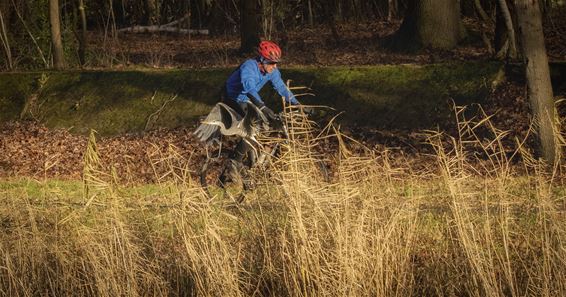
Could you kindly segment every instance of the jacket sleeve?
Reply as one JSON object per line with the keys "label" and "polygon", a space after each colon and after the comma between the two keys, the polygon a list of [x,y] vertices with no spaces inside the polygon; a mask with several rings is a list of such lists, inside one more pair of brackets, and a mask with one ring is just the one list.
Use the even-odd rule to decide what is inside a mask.
{"label": "jacket sleeve", "polygon": [[241,81],[243,88],[243,93],[246,94],[249,99],[257,106],[263,106],[264,104],[256,88],[259,82],[259,79],[256,74],[254,67],[257,67],[251,62],[247,62],[242,65],[240,75]]}
{"label": "jacket sleeve", "polygon": [[300,104],[293,94],[287,87],[283,81],[281,77],[281,72],[277,69],[275,69],[272,73],[271,82],[274,88],[279,94],[281,96],[285,98],[286,102],[292,104],[292,105],[296,105]]}

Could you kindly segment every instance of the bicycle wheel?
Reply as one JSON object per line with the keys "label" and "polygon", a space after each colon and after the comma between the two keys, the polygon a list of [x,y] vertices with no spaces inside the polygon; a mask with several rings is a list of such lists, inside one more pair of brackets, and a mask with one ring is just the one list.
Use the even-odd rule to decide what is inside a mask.
{"label": "bicycle wheel", "polygon": [[250,188],[247,179],[248,173],[245,167],[233,160],[228,159],[215,164],[211,158],[207,158],[203,164],[199,175],[200,183],[209,199],[212,199],[216,197],[222,198],[226,197],[240,204],[244,200],[246,192]]}

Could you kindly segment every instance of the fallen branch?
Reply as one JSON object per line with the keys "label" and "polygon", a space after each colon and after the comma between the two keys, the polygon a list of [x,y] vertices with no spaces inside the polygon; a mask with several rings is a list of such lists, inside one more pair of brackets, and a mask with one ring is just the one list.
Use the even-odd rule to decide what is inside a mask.
{"label": "fallen branch", "polygon": [[166,24],[162,25],[164,27],[168,27],[176,25],[179,23],[184,21],[188,19],[188,15],[185,16],[179,19]]}
{"label": "fallen branch", "polygon": [[193,34],[208,35],[210,30],[206,29],[202,29],[198,30],[194,29],[182,29],[171,27],[167,27],[159,26],[153,25],[155,26],[134,26],[117,30],[117,32],[122,33],[150,33],[165,32],[183,34]]}
{"label": "fallen branch", "polygon": [[163,25],[159,25],[143,26],[138,25],[120,29],[116,32],[135,33],[148,33],[165,32],[183,34],[192,34],[209,35],[209,29],[182,29],[178,27],[174,27],[178,24],[186,20],[189,17],[187,16],[179,19]]}

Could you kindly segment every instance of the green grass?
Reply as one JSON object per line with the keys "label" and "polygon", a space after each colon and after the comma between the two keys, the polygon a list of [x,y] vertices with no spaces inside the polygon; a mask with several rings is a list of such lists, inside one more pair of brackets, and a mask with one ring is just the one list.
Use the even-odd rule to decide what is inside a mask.
{"label": "green grass", "polygon": [[[36,119],[51,127],[66,128],[75,133],[87,134],[92,127],[102,135],[114,135],[126,132],[136,132],[159,127],[168,128],[191,125],[208,112],[219,99],[220,88],[233,69],[205,69],[199,70],[152,70],[21,73],[0,73],[0,121],[16,120],[21,117]],[[340,117],[340,121],[368,125],[376,125],[383,128],[431,128],[451,117],[452,99],[458,104],[481,103],[501,66],[497,63],[474,63],[442,64],[423,66],[412,65],[316,68],[312,67],[282,69],[284,79],[292,79],[291,86],[310,86],[316,97],[300,97],[305,104],[330,106],[346,113]],[[268,85],[262,92],[265,100],[277,110],[280,100]]]}

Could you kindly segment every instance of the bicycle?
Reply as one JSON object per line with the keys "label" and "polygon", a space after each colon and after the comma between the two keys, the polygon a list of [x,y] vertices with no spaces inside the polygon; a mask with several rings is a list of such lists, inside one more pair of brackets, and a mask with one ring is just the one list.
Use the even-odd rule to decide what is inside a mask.
{"label": "bicycle", "polygon": [[210,154],[207,147],[207,154],[205,162],[202,165],[199,174],[199,180],[201,185],[209,199],[212,199],[219,195],[228,197],[238,203],[242,203],[247,193],[251,190],[257,187],[260,182],[255,176],[258,176],[256,171],[269,172],[266,170],[271,164],[272,160],[280,156],[282,145],[289,141],[289,133],[283,119],[285,115],[281,112],[275,119],[271,119],[269,125],[270,129],[259,132],[258,137],[264,136],[268,139],[275,140],[272,145],[256,143],[245,157],[242,163],[229,159],[234,150],[225,148],[220,140],[219,145],[214,154]]}

